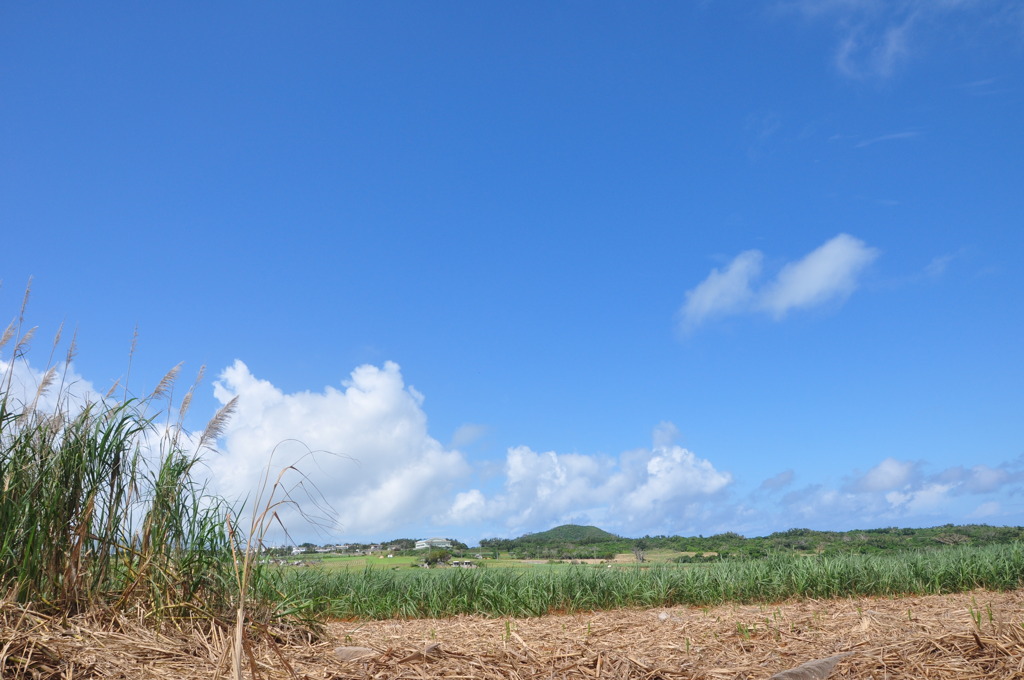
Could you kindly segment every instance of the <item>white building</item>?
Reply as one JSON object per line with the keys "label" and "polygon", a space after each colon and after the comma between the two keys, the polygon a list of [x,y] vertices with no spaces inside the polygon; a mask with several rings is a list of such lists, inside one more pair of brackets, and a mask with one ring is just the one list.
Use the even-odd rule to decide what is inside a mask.
{"label": "white building", "polygon": [[416,541],[415,549],[442,548],[451,548],[452,546],[451,542],[447,539],[434,537],[436,538],[430,538]]}

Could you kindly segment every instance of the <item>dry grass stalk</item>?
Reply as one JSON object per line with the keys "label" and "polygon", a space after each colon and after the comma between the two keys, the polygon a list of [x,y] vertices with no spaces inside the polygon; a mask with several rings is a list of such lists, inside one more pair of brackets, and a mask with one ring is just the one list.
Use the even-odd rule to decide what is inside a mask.
{"label": "dry grass stalk", "polygon": [[205,365],[201,366],[193,383],[183,398],[180,406],[178,410],[179,416],[179,428],[183,426],[184,419],[190,407],[196,388],[201,382],[205,373]]}
{"label": "dry grass stalk", "polygon": [[[272,453],[258,483],[248,532],[245,538],[245,550],[239,550],[239,529],[230,513],[227,517],[228,533],[233,538],[230,542],[238,596],[233,641],[231,649],[232,677],[236,680],[243,680],[242,668],[245,658],[249,661],[255,678],[257,660],[251,649],[251,644],[245,633],[253,624],[247,621],[247,596],[255,567],[255,562],[262,552],[267,533],[273,525],[277,525],[288,535],[278,512],[285,506],[293,506],[305,517],[301,507],[292,497],[293,489],[285,485],[285,477],[291,473],[298,474],[301,480],[306,478],[295,465],[287,465],[280,469],[271,484],[271,475],[279,444]],[[224,413],[223,422],[212,423],[206,427],[216,439],[238,400],[237,395],[215,415],[214,421],[218,421]],[[275,645],[272,636],[264,636],[269,641],[283,668],[287,670],[292,677],[296,677],[286,658]],[[200,440],[200,447],[207,435],[205,431]],[[314,452],[307,450],[307,456],[312,457]]]}
{"label": "dry grass stalk", "polygon": [[[768,606],[727,605],[708,609],[635,610],[552,616],[511,621],[466,617],[447,620],[391,621],[333,624],[331,630],[340,642],[380,649],[376,658],[345,664],[340,678],[372,677],[381,679],[426,676],[440,678],[666,678],[713,680],[761,679],[824,657],[839,657],[804,668],[812,675],[778,677],[829,678],[931,678],[935,680],[1024,677],[1024,591],[976,594],[902,598],[796,602]],[[442,654],[415,669],[397,662],[425,644],[441,644]],[[972,597],[991,605],[995,620],[984,623],[977,640],[971,615]]]}
{"label": "dry grass stalk", "polygon": [[208,423],[203,432],[200,438],[198,448],[203,448],[211,445],[221,436],[237,406],[238,400],[237,395],[225,405],[219,409],[212,419]]}
{"label": "dry grass stalk", "polygon": [[[981,591],[972,594],[902,598],[796,602],[767,606],[723,606],[707,609],[673,607],[670,618],[659,619],[660,610],[631,610],[513,620],[460,617],[443,620],[344,622],[330,624],[333,640],[312,641],[299,628],[259,627],[246,650],[248,677],[270,680],[302,678],[323,680],[423,678],[528,680],[545,678],[628,680],[762,680],[808,661],[852,651],[827,677],[831,680],[865,678],[955,680],[980,678],[1024,678],[1024,591],[993,593]],[[96,613],[63,620],[47,618],[10,602],[0,602],[0,673],[1,677],[72,678],[222,678],[230,674],[232,638],[227,622],[210,622],[208,627],[156,628],[122,614]],[[339,645],[368,647],[374,653],[343,662],[333,652]],[[994,613],[977,627],[970,614],[975,600]]]}
{"label": "dry grass stalk", "polygon": [[0,351],[9,342],[14,335],[15,331],[15,324],[12,320],[8,325],[0,337]]}
{"label": "dry grass stalk", "polygon": [[155,401],[167,396],[172,388],[183,365],[183,362],[179,362],[166,373],[158,383],[147,400]]}

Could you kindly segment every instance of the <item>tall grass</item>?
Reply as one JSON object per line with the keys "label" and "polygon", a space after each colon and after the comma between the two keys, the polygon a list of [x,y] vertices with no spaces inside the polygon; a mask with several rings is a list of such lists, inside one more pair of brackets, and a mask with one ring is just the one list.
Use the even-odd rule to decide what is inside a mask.
{"label": "tall grass", "polygon": [[15,381],[15,373],[29,375],[26,355],[34,330],[24,330],[24,308],[0,339],[0,588],[20,601],[53,610],[73,611],[96,605],[134,606],[153,616],[188,616],[226,611],[237,597],[232,588],[231,541],[224,522],[228,508],[223,501],[209,495],[193,474],[205,448],[215,439],[231,408],[222,409],[198,439],[188,436],[181,424],[192,393],[190,389],[174,422],[157,423],[170,412],[170,392],[178,371],[173,368],[149,395],[138,399],[124,390],[121,397],[76,396],[67,381],[67,369],[75,353],[73,340],[62,363],[51,363],[32,390]]}
{"label": "tall grass", "polygon": [[369,568],[362,572],[301,570],[285,575],[280,588],[328,615],[341,618],[442,617],[463,614],[494,616],[538,616],[549,612],[602,610],[633,606],[650,607],[683,604],[709,606],[729,602],[777,602],[793,598],[824,598],[954,593],[980,588],[1007,590],[1024,586],[1024,547],[1020,544],[979,547],[963,547],[880,556],[849,555],[810,557],[777,555],[762,559],[688,566],[670,565],[609,569],[586,566],[537,568],[532,570],[490,569],[405,572]]}

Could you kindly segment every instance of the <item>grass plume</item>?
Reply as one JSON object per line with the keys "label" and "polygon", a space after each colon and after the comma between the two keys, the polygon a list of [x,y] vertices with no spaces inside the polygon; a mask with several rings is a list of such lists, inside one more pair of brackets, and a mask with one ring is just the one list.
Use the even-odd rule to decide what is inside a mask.
{"label": "grass plume", "polygon": [[[227,520],[233,508],[224,500],[211,494],[198,474],[203,456],[216,442],[237,404],[235,400],[220,409],[198,438],[183,429],[183,410],[174,411],[170,394],[181,364],[171,369],[146,398],[132,397],[124,381],[102,398],[74,393],[66,378],[75,350],[75,337],[66,353],[57,353],[58,335],[48,364],[34,386],[21,385],[14,372],[35,375],[25,356],[35,329],[24,332],[24,304],[16,322],[9,325],[2,338],[10,352],[0,360],[0,585],[9,598],[54,613],[71,613],[96,607],[120,610],[130,607],[153,621],[220,621],[227,628],[234,617],[240,589],[269,593],[256,570],[240,581],[234,577],[232,554],[245,547],[245,539],[232,532]],[[252,595],[261,612],[273,615],[277,608]],[[194,384],[181,407],[187,408],[195,389]],[[165,425],[154,425],[164,412],[169,416]],[[63,355],[63,364],[53,363],[54,357]],[[132,340],[132,355],[137,344],[137,331]]]}

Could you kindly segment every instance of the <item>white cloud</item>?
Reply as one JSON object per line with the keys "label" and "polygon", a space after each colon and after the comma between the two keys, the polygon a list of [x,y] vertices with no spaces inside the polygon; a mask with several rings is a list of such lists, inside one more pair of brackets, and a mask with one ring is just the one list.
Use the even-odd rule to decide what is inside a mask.
{"label": "white cloud", "polygon": [[957,489],[964,493],[981,494],[996,492],[1006,486],[1021,481],[1022,474],[1011,472],[1005,465],[995,468],[980,463],[968,469],[961,467],[948,468],[935,477],[935,481],[956,485]]}
{"label": "white cloud", "polygon": [[739,254],[722,272],[715,268],[702,283],[686,293],[686,301],[682,310],[682,316],[685,327],[696,326],[710,317],[724,315],[741,311],[748,306],[753,296],[750,285],[752,280],[757,277],[761,269],[762,254],[755,249]]}
{"label": "white cloud", "polygon": [[688,450],[677,446],[663,446],[655,448],[647,462],[646,473],[641,484],[629,492],[623,500],[623,506],[636,517],[664,511],[665,506],[670,507],[678,501],[700,495],[714,494],[722,489],[732,481],[732,475],[727,472],[719,472],[707,459],[701,459]]}
{"label": "white cloud", "polygon": [[843,300],[857,288],[859,274],[878,256],[878,250],[869,247],[862,241],[846,234],[839,234],[800,260],[786,265],[760,295],[760,305],[778,319],[786,315],[790,310],[815,306],[834,300]]}
{"label": "white cloud", "polygon": [[[1019,462],[949,467],[929,476],[923,473],[926,463],[886,458],[836,489],[823,482],[788,492],[777,502],[771,492],[790,487],[796,474],[790,469],[768,479],[742,499],[734,498],[732,474],[677,444],[680,433],[670,421],[655,426],[651,446],[613,456],[535,451],[526,445],[508,449],[497,491],[483,491],[465,483],[471,468],[459,453],[445,448],[428,434],[422,395],[405,384],[397,364],[358,367],[340,388],[288,394],[254,375],[240,360],[222,372],[213,388],[222,404],[238,395],[239,407],[220,442],[220,451],[207,458],[214,490],[233,498],[252,494],[273,450],[272,473],[297,459],[304,476],[292,480],[315,483],[336,510],[342,527],[326,539],[376,540],[410,532],[452,535],[457,525],[474,532],[501,527],[506,536],[541,530],[566,522],[593,524],[628,536],[649,533],[705,534],[733,530],[761,534],[799,525],[836,530],[1003,517],[1005,499],[1020,493],[1024,475]],[[22,362],[16,368],[0,362],[0,375],[11,371],[19,400],[32,398],[43,373]],[[144,449],[157,451],[168,430],[161,425],[140,441]],[[286,522],[294,537],[311,533],[286,511]],[[90,384],[71,370],[67,375],[81,392],[94,392]],[[180,433],[184,446],[195,446],[196,434]],[[307,457],[308,448],[340,453]]]}
{"label": "white cloud", "polygon": [[103,396],[92,384],[75,371],[73,364],[58,363],[54,365],[49,387],[40,393],[40,388],[49,369],[41,370],[34,368],[26,361],[10,361],[0,360],[0,384],[9,388],[5,391],[13,407],[33,404],[43,412],[52,413],[58,411],[58,406],[71,415],[78,414],[87,403],[101,400]]}
{"label": "white cloud", "polygon": [[[287,395],[267,381],[256,378],[244,363],[238,361],[223,371],[214,386],[215,397],[223,404],[238,396],[238,407],[220,442],[220,453],[209,460],[217,490],[229,497],[242,497],[254,493],[260,476],[269,464],[274,471],[301,459],[298,466],[337,512],[337,530],[344,535],[368,536],[406,527],[411,521],[445,509],[453,483],[470,471],[461,454],[445,449],[429,435],[421,395],[404,384],[398,364],[388,362],[382,368],[366,365],[356,368],[342,390],[327,386],[321,393],[301,392]],[[329,452],[311,457],[303,455],[309,450]]]}
{"label": "white cloud", "polygon": [[670,423],[662,423],[655,430],[653,448],[627,452],[617,458],[550,452],[539,453],[525,446],[513,447],[507,451],[504,488],[489,498],[476,489],[458,495],[448,513],[441,520],[457,523],[470,523],[485,519],[501,521],[510,534],[571,522],[594,523],[611,530],[649,532],[669,522],[678,522],[703,511],[700,501],[709,499],[732,483],[732,474],[715,469],[712,463],[671,442],[675,427]]}
{"label": "white cloud", "polygon": [[911,491],[891,491],[885,494],[886,500],[895,508],[912,515],[932,514],[948,502],[948,495],[952,485],[930,483]]}
{"label": "white cloud", "polygon": [[884,460],[850,485],[851,489],[863,492],[874,492],[887,491],[903,487],[911,482],[916,472],[918,465],[912,462],[900,461],[890,457]]}
{"label": "white cloud", "polygon": [[[932,475],[922,473],[926,463],[902,461],[889,457],[839,488],[831,488],[826,484],[812,484],[784,495],[777,509],[762,504],[763,510],[757,530],[770,532],[779,526],[790,525],[796,517],[820,529],[868,528],[893,525],[908,526],[929,525],[936,522],[957,522],[993,516],[1002,512],[1002,498],[1020,493],[1024,475],[1015,471],[1013,463],[1004,463],[996,467],[977,465],[970,468],[959,466],[944,469]],[[980,495],[984,501],[972,507],[972,499]],[[754,491],[749,499],[757,503],[758,494]]]}
{"label": "white cloud", "polygon": [[847,234],[839,234],[801,259],[784,265],[776,276],[756,291],[751,288],[751,283],[760,272],[763,255],[757,250],[746,251],[735,258],[723,272],[714,268],[705,280],[686,293],[686,301],[680,311],[682,329],[689,331],[710,318],[755,311],[767,312],[777,320],[783,318],[789,311],[844,300],[857,289],[860,277],[867,266],[878,257],[878,250]]}
{"label": "white cloud", "polygon": [[1011,476],[1005,469],[992,468],[985,465],[978,465],[971,468],[970,475],[964,485],[965,490],[971,493],[986,493],[995,491],[1011,480]]}

